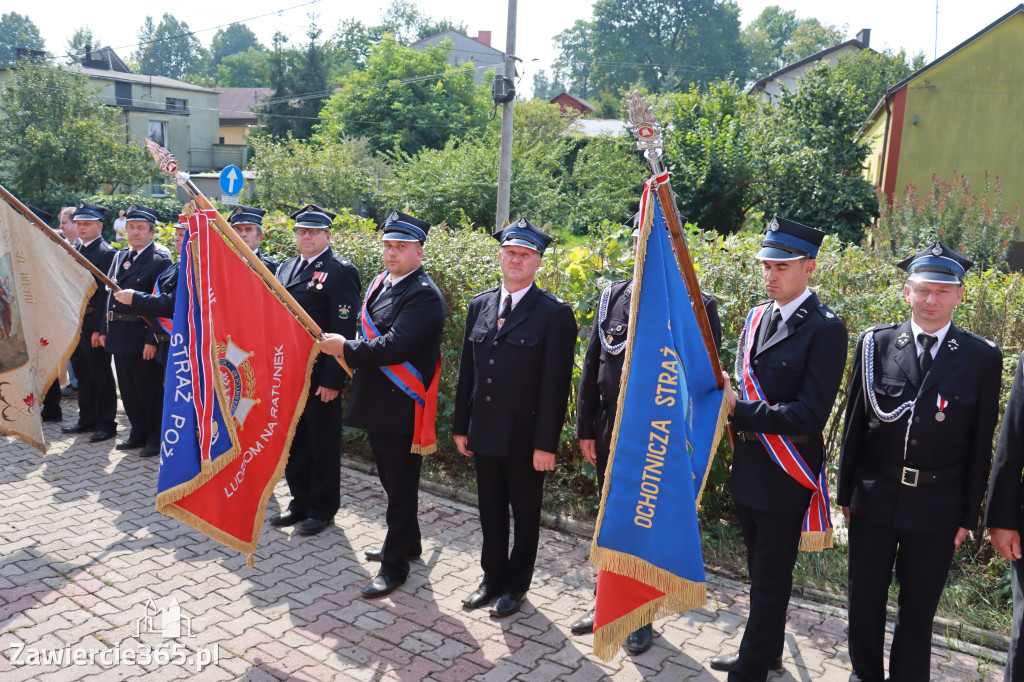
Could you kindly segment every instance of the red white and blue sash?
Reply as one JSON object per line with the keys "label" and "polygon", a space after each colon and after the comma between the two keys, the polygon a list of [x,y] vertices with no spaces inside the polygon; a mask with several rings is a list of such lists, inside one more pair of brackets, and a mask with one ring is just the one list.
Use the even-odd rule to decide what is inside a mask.
{"label": "red white and blue sash", "polygon": [[[172,318],[157,317],[156,319],[159,326],[168,334],[172,334]],[[160,295],[159,282],[154,282],[153,295],[158,296]]]}
{"label": "red white and blue sash", "polygon": [[[832,526],[826,476],[826,465],[823,457],[821,470],[817,475],[810,469],[789,437],[781,434],[757,433],[758,437],[772,460],[799,484],[814,491],[802,525],[800,549],[806,551],[818,551],[832,546]],[[744,343],[742,361],[741,398],[745,400],[757,400],[768,402],[752,369],[751,360],[760,322],[770,303],[765,303],[750,310],[744,329]]]}
{"label": "red white and blue sash", "polygon": [[[399,365],[381,366],[380,369],[392,382],[415,402],[415,417],[414,432],[411,452],[426,455],[436,451],[436,441],[435,426],[439,378],[441,371],[441,355],[439,351],[433,377],[428,389],[424,384],[423,377],[415,367],[407,361]],[[381,336],[368,313],[368,302],[388,274],[386,270],[376,277],[370,285],[362,307],[360,319],[363,336],[369,341]]]}

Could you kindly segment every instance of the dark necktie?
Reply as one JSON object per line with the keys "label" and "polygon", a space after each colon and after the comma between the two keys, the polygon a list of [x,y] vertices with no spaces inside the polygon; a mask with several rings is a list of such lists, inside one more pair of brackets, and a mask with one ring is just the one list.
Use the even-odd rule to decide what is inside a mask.
{"label": "dark necktie", "polygon": [[937,337],[926,333],[920,333],[917,338],[924,350],[919,356],[919,361],[920,371],[922,379],[925,377],[933,361],[931,349],[937,341]]}
{"label": "dark necktie", "polygon": [[302,274],[309,264],[309,262],[303,258],[302,263],[298,269],[295,274],[296,277]]}
{"label": "dark necktie", "polygon": [[392,288],[392,283],[389,278],[378,290],[371,304],[371,313],[375,313],[380,310],[390,305],[392,296],[391,292]]}
{"label": "dark necktie", "polygon": [[767,324],[762,323],[763,327],[762,331],[763,331],[758,348],[760,348],[767,344],[768,340],[774,335],[781,321],[781,312],[779,308],[775,307],[773,311],[772,315]]}
{"label": "dark necktie", "polygon": [[512,309],[512,298],[511,294],[506,294],[501,312],[497,321],[497,328],[500,330],[506,319],[510,316]]}

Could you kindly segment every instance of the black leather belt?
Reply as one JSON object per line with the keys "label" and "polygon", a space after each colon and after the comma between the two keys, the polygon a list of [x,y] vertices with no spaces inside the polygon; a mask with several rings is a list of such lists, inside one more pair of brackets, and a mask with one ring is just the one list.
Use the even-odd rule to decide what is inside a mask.
{"label": "black leather belt", "polygon": [[171,336],[169,333],[154,333],[154,339],[159,343],[169,342]]}
{"label": "black leather belt", "polygon": [[131,322],[140,321],[140,316],[132,314],[125,314],[112,311],[108,311],[107,318],[109,322],[117,321],[126,322]]}
{"label": "black leather belt", "polygon": [[[752,432],[736,431],[736,436],[741,440],[745,442],[752,442],[759,441],[758,433]],[[802,444],[811,442],[812,436],[804,435],[788,435],[787,437],[795,444],[799,443]]]}
{"label": "black leather belt", "polygon": [[908,487],[916,487],[921,484],[935,483],[958,479],[964,474],[965,468],[962,464],[944,469],[924,471],[908,467],[902,467],[886,462],[878,462],[879,466],[883,472]]}

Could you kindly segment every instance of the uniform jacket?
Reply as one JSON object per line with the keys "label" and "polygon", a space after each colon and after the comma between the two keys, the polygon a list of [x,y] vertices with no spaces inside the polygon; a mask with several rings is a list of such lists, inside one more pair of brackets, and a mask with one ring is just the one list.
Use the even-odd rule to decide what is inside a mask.
{"label": "uniform jacket", "polygon": [[985,526],[1015,530],[1024,529],[1024,484],[1021,477],[1024,472],[1024,353],[1018,360],[1016,371],[1002,425],[994,460],[989,488],[985,519]]}
{"label": "uniform jacket", "polygon": [[468,308],[456,395],[453,434],[468,436],[468,448],[476,454],[499,456],[532,456],[534,449],[557,453],[566,412],[578,329],[571,308],[566,304],[534,284],[515,307],[499,331],[496,324],[499,313],[500,287],[487,290],[472,299]]}
{"label": "uniform jacket", "polygon": [[278,261],[271,257],[267,256],[260,251],[262,250],[258,250],[254,253],[260,261],[267,267],[271,274],[275,274],[280,265]]}
{"label": "uniform jacket", "polygon": [[[123,289],[131,289],[142,292],[151,292],[159,275],[172,264],[166,249],[159,249],[157,243],[152,243],[141,252],[128,269],[123,268],[130,251],[130,247],[117,252],[107,276]],[[101,333],[106,335],[105,348],[112,354],[141,354],[145,343],[155,344],[149,326],[143,320],[127,321],[111,321],[104,317]],[[108,293],[105,311],[123,314],[138,315],[129,306],[119,303]]]}
{"label": "uniform jacket", "polygon": [[[602,336],[607,339],[609,345],[614,346],[626,341],[630,320],[629,316],[632,278],[616,282],[609,286],[610,291],[607,312],[603,323],[596,317],[592,327],[581,375],[577,401],[577,439],[597,439],[604,443],[610,443],[619,394],[625,351],[615,354],[608,353],[601,344]],[[709,320],[717,351],[721,345],[721,327],[715,298],[702,292],[703,303]]]}
{"label": "uniform jacket", "polygon": [[[879,523],[907,530],[943,532],[976,526],[991,460],[993,431],[997,420],[1001,377],[1001,351],[991,342],[951,325],[922,384],[911,322],[874,327],[874,386],[866,387],[863,382],[864,334],[859,338],[852,372],[838,476],[837,501],[840,506],[850,506],[853,513]],[[958,466],[966,468],[963,475],[954,480],[906,486],[879,468],[879,462],[926,471],[936,471]],[[882,422],[866,400],[865,390],[872,390],[882,411],[889,412],[906,401],[916,399],[915,410],[890,423]],[[939,396],[948,401],[942,422],[935,419]]]}
{"label": "uniform jacket", "polygon": [[[354,338],[359,307],[360,285],[359,271],[352,263],[337,255],[329,248],[300,274],[292,277],[302,262],[301,255],[290,258],[279,267],[276,276],[294,298],[318,325],[325,331],[340,334],[348,338]],[[321,386],[339,391],[345,384],[345,372],[334,358],[326,354],[319,354],[311,373],[310,388],[312,392]],[[314,273],[327,273],[321,288],[317,288],[318,281],[314,280]]]}
{"label": "uniform jacket", "polygon": [[[82,339],[88,342],[93,332],[100,332],[103,326],[107,293],[106,286],[97,279],[97,287],[86,307],[86,312],[82,321]],[[85,258],[102,272],[107,273],[110,268],[117,251],[100,237],[96,239],[84,248],[80,243],[76,248]]]}
{"label": "uniform jacket", "polygon": [[[751,365],[767,400],[738,400],[731,422],[735,430],[750,433],[764,433],[806,437],[808,442],[794,444],[801,456],[816,475],[825,461],[821,437],[841,383],[847,355],[848,339],[846,330],[839,318],[812,293],[789,319],[759,349],[756,340]],[[735,501],[757,510],[785,513],[798,513],[806,511],[812,491],[802,486],[771,460],[764,446],[758,441],[746,441],[736,438],[730,484]],[[740,368],[744,340],[741,335],[736,368],[737,382],[742,381]],[[762,325],[768,323],[768,312],[762,317]]]}
{"label": "uniform jacket", "polygon": [[349,426],[388,433],[413,433],[415,424],[415,402],[399,388],[381,371],[381,367],[409,362],[418,370],[427,388],[433,378],[445,322],[445,305],[440,291],[421,266],[391,288],[391,303],[383,308],[370,307],[375,311],[371,317],[379,334],[374,340],[366,340],[359,331],[359,338],[345,341],[344,358],[354,370],[352,393],[345,422]]}

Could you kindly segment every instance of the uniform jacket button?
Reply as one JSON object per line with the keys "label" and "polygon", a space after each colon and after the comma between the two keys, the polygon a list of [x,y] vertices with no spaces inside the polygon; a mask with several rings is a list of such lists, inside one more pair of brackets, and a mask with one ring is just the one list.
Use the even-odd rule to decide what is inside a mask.
{"label": "uniform jacket button", "polygon": [[492,382],[492,378],[488,377],[486,380],[486,383],[491,384]]}
{"label": "uniform jacket button", "polygon": [[490,364],[488,365],[493,365],[495,361],[493,360],[495,359],[489,359],[488,363]]}
{"label": "uniform jacket button", "polygon": [[788,367],[788,363],[785,361],[783,361],[782,364],[783,367]]}
{"label": "uniform jacket button", "polygon": [[499,344],[500,343],[496,340],[491,344],[495,347],[497,347]]}
{"label": "uniform jacket button", "polygon": [[920,418],[919,416],[915,416],[914,419],[914,423],[918,423],[920,422]]}
{"label": "uniform jacket button", "polygon": [[490,402],[491,400],[491,396],[486,396],[485,399],[486,402]]}
{"label": "uniform jacket button", "polygon": [[916,446],[918,443],[916,439],[911,439],[910,441],[910,445],[912,446]]}

